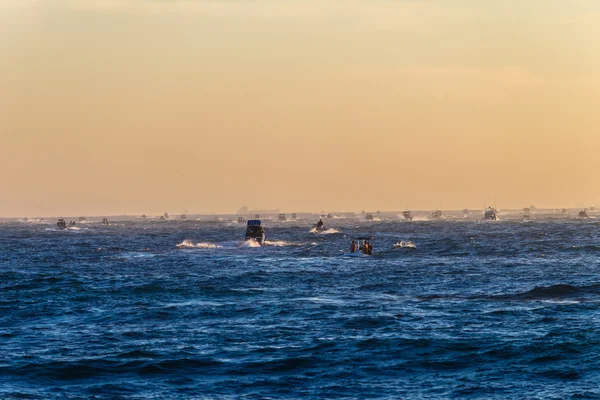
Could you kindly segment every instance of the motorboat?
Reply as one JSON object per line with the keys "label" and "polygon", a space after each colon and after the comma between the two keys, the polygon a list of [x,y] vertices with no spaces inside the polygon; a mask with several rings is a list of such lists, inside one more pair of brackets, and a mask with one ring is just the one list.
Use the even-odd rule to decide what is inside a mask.
{"label": "motorboat", "polygon": [[431,214],[431,218],[434,219],[440,219],[442,216],[442,211],[438,210],[435,211]]}
{"label": "motorboat", "polygon": [[79,222],[85,222],[87,221],[86,217],[79,217]]}
{"label": "motorboat", "polygon": [[329,213],[328,213],[326,217],[328,219],[332,219],[334,218],[333,214]]}
{"label": "motorboat", "polygon": [[255,241],[261,245],[265,242],[266,236],[264,230],[261,224],[261,220],[247,220],[247,227],[245,235],[245,241]]}
{"label": "motorboat", "polygon": [[185,214],[181,214],[180,217],[181,220],[187,220],[187,215]]}
{"label": "motorboat", "polygon": [[102,224],[106,226],[110,225],[110,220],[109,222],[108,218],[103,218],[102,220]]}
{"label": "motorboat", "polygon": [[325,231],[326,229],[326,228],[321,218],[318,223],[315,226],[315,230],[321,232]]}
{"label": "motorboat", "polygon": [[286,222],[287,221],[286,214],[279,214],[278,217],[278,221],[282,222]]}
{"label": "motorboat", "polygon": [[485,210],[483,220],[486,221],[496,221],[498,220],[497,211],[495,208],[489,207]]}
{"label": "motorboat", "polygon": [[372,221],[373,220],[374,220],[373,214],[371,213],[366,213],[366,217],[365,215],[366,220]]}
{"label": "motorboat", "polygon": [[462,210],[463,214],[467,215],[471,212],[467,209],[464,209]]}
{"label": "motorboat", "polygon": [[368,237],[360,237],[353,241],[351,245],[350,252],[345,254],[351,256],[371,256],[373,253],[373,247],[371,243],[374,239],[373,235]]}
{"label": "motorboat", "polygon": [[411,211],[404,211],[402,214],[405,220],[410,221],[414,220],[413,219],[413,217]]}
{"label": "motorboat", "polygon": [[60,229],[67,229],[67,224],[65,220],[63,219],[59,219],[56,224],[59,230]]}
{"label": "motorboat", "polygon": [[523,209],[524,215],[524,219],[530,219],[531,217],[531,212],[530,208],[525,208]]}
{"label": "motorboat", "polygon": [[237,222],[240,223],[244,223],[246,222],[245,218],[244,218],[240,216],[240,217],[237,218]]}
{"label": "motorboat", "polygon": [[587,210],[583,210],[578,213],[578,218],[583,219],[585,219],[590,218],[587,212]]}

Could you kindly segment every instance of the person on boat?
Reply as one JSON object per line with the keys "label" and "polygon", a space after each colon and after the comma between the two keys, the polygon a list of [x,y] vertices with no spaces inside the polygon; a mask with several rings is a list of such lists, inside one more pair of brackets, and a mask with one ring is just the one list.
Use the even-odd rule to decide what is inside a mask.
{"label": "person on boat", "polygon": [[373,248],[371,244],[369,242],[368,249],[368,253],[367,253],[370,257],[373,253]]}
{"label": "person on boat", "polygon": [[316,223],[316,228],[319,230],[323,230],[324,228],[324,224],[321,218],[317,224]]}
{"label": "person on boat", "polygon": [[351,244],[350,251],[351,253],[355,253],[356,251],[356,244],[354,240],[353,240]]}
{"label": "person on boat", "polygon": [[370,245],[368,241],[365,241],[363,248],[363,254],[368,255],[368,253]]}

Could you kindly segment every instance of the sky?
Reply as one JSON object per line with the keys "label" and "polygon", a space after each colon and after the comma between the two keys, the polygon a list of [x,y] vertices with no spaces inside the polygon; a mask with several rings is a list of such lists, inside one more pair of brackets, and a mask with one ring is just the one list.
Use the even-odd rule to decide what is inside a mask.
{"label": "sky", "polygon": [[600,169],[600,2],[593,0],[181,0],[0,0],[0,216],[35,216],[188,213],[235,213],[239,207],[280,209],[284,212],[480,208],[495,201],[499,208],[546,207],[573,207],[578,203],[600,206],[600,186],[595,181]]}

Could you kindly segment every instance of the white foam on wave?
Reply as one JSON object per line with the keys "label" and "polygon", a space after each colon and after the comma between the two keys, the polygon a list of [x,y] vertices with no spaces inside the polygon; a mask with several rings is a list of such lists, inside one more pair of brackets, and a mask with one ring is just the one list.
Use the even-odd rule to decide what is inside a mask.
{"label": "white foam on wave", "polygon": [[416,245],[412,242],[408,241],[402,241],[395,243],[393,246],[393,248],[415,248],[416,250]]}
{"label": "white foam on wave", "polygon": [[331,228],[324,231],[319,231],[315,228],[313,228],[308,232],[316,234],[333,234],[341,232],[337,229]]}
{"label": "white foam on wave", "polygon": [[264,241],[264,245],[270,246],[281,247],[294,245],[290,242],[279,240],[275,241]]}
{"label": "white foam on wave", "polygon": [[248,248],[252,248],[261,247],[260,243],[259,243],[255,240],[248,240],[241,243],[240,247]]}
{"label": "white foam on wave", "polygon": [[178,248],[190,248],[209,249],[214,249],[221,248],[222,246],[211,243],[205,242],[195,242],[186,239],[182,242],[178,244],[177,245]]}

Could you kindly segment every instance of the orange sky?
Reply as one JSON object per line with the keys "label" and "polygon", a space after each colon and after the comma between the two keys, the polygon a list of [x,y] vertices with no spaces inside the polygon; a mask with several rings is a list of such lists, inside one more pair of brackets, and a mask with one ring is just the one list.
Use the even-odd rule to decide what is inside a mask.
{"label": "orange sky", "polygon": [[600,205],[600,186],[594,181],[600,166],[600,3],[596,0],[335,0],[102,0],[0,0],[0,209],[0,216],[97,215],[123,213],[235,212],[241,205],[295,211],[477,208],[496,197],[499,208],[574,206],[578,202]]}

